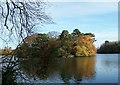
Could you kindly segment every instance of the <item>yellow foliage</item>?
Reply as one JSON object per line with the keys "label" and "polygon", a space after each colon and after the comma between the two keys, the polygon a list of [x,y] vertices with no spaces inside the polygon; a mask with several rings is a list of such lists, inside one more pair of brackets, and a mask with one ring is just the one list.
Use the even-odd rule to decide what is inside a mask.
{"label": "yellow foliage", "polygon": [[75,52],[75,56],[88,56],[87,48],[84,46],[75,46],[74,48]]}
{"label": "yellow foliage", "polygon": [[76,39],[75,44],[76,42],[77,46],[75,46],[73,50],[76,57],[77,56],[92,56],[96,54],[96,50],[94,44],[93,46],[94,39],[88,35],[82,35],[84,36],[80,36]]}

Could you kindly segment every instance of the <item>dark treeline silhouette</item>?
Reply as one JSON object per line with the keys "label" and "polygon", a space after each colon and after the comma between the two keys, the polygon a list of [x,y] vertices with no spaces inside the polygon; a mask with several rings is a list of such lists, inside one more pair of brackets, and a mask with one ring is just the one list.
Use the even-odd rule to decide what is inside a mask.
{"label": "dark treeline silhouette", "polygon": [[100,46],[101,47],[97,49],[97,53],[102,53],[100,54],[104,53],[102,54],[115,53],[120,53],[120,41],[106,41]]}

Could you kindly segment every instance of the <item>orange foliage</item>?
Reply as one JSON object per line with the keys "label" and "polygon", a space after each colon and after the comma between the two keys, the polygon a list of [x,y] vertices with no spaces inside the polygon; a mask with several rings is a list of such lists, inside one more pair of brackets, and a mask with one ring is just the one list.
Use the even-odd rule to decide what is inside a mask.
{"label": "orange foliage", "polygon": [[81,35],[83,36],[79,36],[76,40],[77,41],[73,41],[76,43],[76,47],[75,45],[73,49],[75,55],[78,56],[92,56],[96,54],[96,49],[94,45],[93,46],[94,39],[88,35]]}

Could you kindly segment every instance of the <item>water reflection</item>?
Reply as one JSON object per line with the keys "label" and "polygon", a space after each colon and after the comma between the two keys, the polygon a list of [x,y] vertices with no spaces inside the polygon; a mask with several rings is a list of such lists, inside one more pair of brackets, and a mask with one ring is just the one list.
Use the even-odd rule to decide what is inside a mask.
{"label": "water reflection", "polygon": [[79,83],[84,78],[88,78],[90,79],[94,77],[95,73],[95,60],[94,58],[96,57],[80,57],[78,58],[56,58],[58,59],[54,58],[39,58],[25,59],[20,62],[20,66],[25,73],[31,77],[35,79],[35,78],[39,78],[41,80],[45,80],[50,77],[54,75],[55,78],[57,76],[53,74],[57,72],[60,76],[62,80],[66,83],[70,83],[70,80],[72,80],[77,83]]}
{"label": "water reflection", "polygon": [[[69,83],[118,83],[118,71],[118,55],[114,54],[108,55],[98,54],[94,57],[89,57],[71,58],[53,58],[49,57],[43,58],[22,59],[17,60],[19,59],[18,58],[10,56],[8,57],[3,57],[2,63],[2,83],[3,85],[7,85],[9,82],[9,85],[13,85],[17,83],[64,83],[62,82]],[[11,63],[10,61],[11,59]],[[7,63],[8,62],[10,63]]]}

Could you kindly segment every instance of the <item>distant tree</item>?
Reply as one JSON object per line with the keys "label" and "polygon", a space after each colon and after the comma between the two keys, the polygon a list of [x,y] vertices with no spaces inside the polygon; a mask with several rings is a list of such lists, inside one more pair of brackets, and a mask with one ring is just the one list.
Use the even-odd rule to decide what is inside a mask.
{"label": "distant tree", "polygon": [[107,40],[106,39],[105,44],[108,44],[110,42]]}
{"label": "distant tree", "polygon": [[48,32],[47,34],[49,38],[56,38],[57,39],[59,37],[60,33],[55,31],[50,31],[52,32]]}
{"label": "distant tree", "polygon": [[66,39],[69,39],[69,34],[68,30],[63,30],[60,36],[59,36],[61,40],[64,39],[62,40]]}
{"label": "distant tree", "polygon": [[91,33],[86,33],[83,35],[88,35],[92,37],[95,37],[95,35]]}
{"label": "distant tree", "polygon": [[77,29],[73,30],[73,33],[71,34],[76,35],[81,35],[81,31],[80,33],[79,29]]}
{"label": "distant tree", "polygon": [[97,49],[97,53],[109,54],[108,53],[110,54],[111,53],[120,53],[120,41],[113,41],[111,42],[106,40],[100,47],[100,48]]}
{"label": "distant tree", "polygon": [[[31,36],[30,36],[25,39],[27,43],[22,44],[20,48],[21,48],[21,54],[19,50],[18,54],[19,52],[19,56],[29,57],[33,57],[33,55],[35,55],[34,57],[47,57],[51,56],[62,57],[79,56],[94,56],[96,53],[96,49],[94,45],[93,46],[94,40],[94,38],[88,35],[84,35],[76,36],[75,35],[74,40],[72,34],[68,34],[70,33],[66,30],[63,30],[61,34],[58,39],[54,38],[50,38],[49,39],[48,34],[35,34]],[[27,51],[28,49],[28,53]]]}

